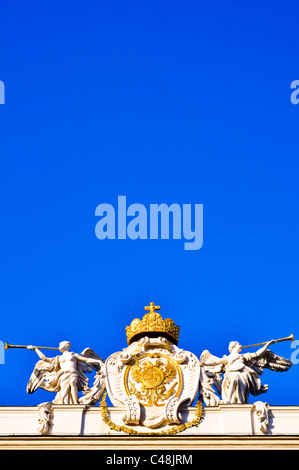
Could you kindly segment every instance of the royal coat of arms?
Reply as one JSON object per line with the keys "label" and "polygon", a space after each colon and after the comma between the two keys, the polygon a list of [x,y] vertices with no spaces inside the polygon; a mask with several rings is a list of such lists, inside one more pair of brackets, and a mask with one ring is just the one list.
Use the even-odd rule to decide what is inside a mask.
{"label": "royal coat of arms", "polygon": [[144,308],[150,312],[143,316],[142,320],[134,319],[126,329],[128,347],[122,351],[113,354],[106,360],[105,367],[106,387],[110,398],[114,406],[124,406],[126,410],[123,419],[126,424],[142,424],[149,428],[155,428],[162,425],[171,424],[180,424],[182,419],[179,413],[179,407],[183,404],[187,406],[193,402],[198,391],[200,370],[198,358],[190,352],[178,348],[179,327],[170,319],[163,320],[160,314],[155,311],[161,309],[152,302],[149,307]]}

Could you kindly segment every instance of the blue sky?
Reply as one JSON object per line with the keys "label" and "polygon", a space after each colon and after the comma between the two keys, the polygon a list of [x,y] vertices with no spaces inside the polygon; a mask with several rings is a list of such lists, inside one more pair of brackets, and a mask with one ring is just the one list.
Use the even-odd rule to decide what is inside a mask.
{"label": "blue sky", "polygon": [[[0,105],[1,283],[1,340],[14,344],[57,346],[60,341],[69,340],[77,353],[90,345],[103,359],[126,346],[125,328],[135,316],[141,318],[150,300],[160,305],[162,318],[171,317],[181,328],[179,346],[198,355],[206,348],[219,357],[226,353],[229,340],[249,344],[287,336],[291,333],[299,339],[298,198],[298,142],[299,106],[291,103],[291,81],[299,79],[298,42],[298,3],[294,1],[210,2],[173,0],[62,2],[12,1],[1,4],[1,21],[0,79],[5,83],[5,105]],[[197,251],[184,251],[183,240],[100,240],[95,237],[95,208],[102,203],[117,205],[118,195],[126,195],[128,204],[204,204],[203,247]],[[46,391],[38,391],[30,396],[26,394],[26,384],[38,358],[33,351],[13,349],[5,353],[5,364],[0,366],[0,405],[35,405],[53,398]],[[286,373],[264,372],[263,382],[269,384],[269,391],[262,398],[274,405],[298,405],[298,364]],[[290,341],[271,346],[275,353],[291,358]]]}

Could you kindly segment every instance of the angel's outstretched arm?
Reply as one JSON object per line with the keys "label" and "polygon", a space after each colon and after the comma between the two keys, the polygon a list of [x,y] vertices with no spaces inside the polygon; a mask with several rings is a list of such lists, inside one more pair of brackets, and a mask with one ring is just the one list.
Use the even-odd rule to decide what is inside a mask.
{"label": "angel's outstretched arm", "polygon": [[268,348],[271,344],[275,343],[275,340],[270,340],[272,341],[269,341],[261,348],[254,353],[251,353],[251,357],[253,358],[257,358],[261,356]]}
{"label": "angel's outstretched arm", "polygon": [[47,358],[39,349],[35,347],[30,345],[31,346],[27,346],[27,349],[34,350],[35,350],[35,351],[41,360],[45,361],[46,362],[52,362],[53,358]]}
{"label": "angel's outstretched arm", "polygon": [[201,366],[215,366],[223,364],[226,365],[228,361],[227,362],[227,357],[225,357],[217,359],[212,362],[206,362],[201,360],[200,363]]}
{"label": "angel's outstretched arm", "polygon": [[79,354],[75,354],[76,359],[80,360],[80,361],[92,364],[92,363],[97,364],[102,364],[102,361],[100,359],[96,359],[85,357]]}

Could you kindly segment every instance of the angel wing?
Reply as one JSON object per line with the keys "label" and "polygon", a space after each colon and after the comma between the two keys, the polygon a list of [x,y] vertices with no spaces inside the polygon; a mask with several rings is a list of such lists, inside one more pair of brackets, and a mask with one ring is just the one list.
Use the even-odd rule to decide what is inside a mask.
{"label": "angel wing", "polygon": [[86,388],[83,392],[83,396],[79,399],[79,403],[83,404],[94,405],[98,402],[102,395],[104,391],[106,386],[105,383],[105,377],[103,373],[101,372],[97,372],[95,376],[93,386],[90,388]]}
{"label": "angel wing", "polygon": [[26,390],[28,394],[32,394],[39,388],[41,388],[53,392],[57,391],[58,386],[57,379],[57,375],[60,368],[58,360],[58,357],[54,357],[51,362],[47,362],[43,360],[38,361],[36,364],[27,384]]}
{"label": "angel wing", "polygon": [[256,358],[250,358],[250,353],[248,353],[249,358],[247,359],[244,353],[244,361],[247,366],[254,370],[258,375],[262,375],[264,371],[264,368],[272,370],[278,372],[284,372],[290,369],[292,365],[292,361],[289,360],[274,353],[270,350],[266,349],[264,353],[260,356]]}
{"label": "angel wing", "polygon": [[93,371],[91,370],[100,371],[101,367],[99,363],[90,363],[80,360],[80,356],[87,358],[96,359],[100,361],[104,366],[105,361],[96,353],[90,348],[85,348],[77,357],[77,361],[78,383],[78,391],[88,390],[89,380],[85,374]]}
{"label": "angel wing", "polygon": [[200,357],[200,364],[202,365],[200,368],[200,380],[201,390],[205,403],[209,406],[217,406],[220,400],[218,396],[217,396],[213,387],[215,387],[219,395],[221,395],[221,388],[223,379],[221,375],[225,370],[224,364],[210,365],[208,364],[213,364],[221,359],[218,357],[211,354],[208,350],[204,350]]}
{"label": "angel wing", "polygon": [[[96,353],[92,349],[88,347],[83,350],[80,355],[86,358],[96,359],[100,361],[101,361],[102,366],[104,365],[105,361]],[[99,371],[101,367],[100,364],[96,363],[89,363],[78,360],[80,361],[80,365],[84,373],[89,373],[93,370]]]}
{"label": "angel wing", "polygon": [[[83,350],[77,359],[78,383],[78,391],[83,391],[83,396],[79,399],[79,403],[91,405],[95,405],[99,400],[102,394],[105,389],[105,377],[101,370],[104,365],[105,361],[96,353],[92,349],[88,347]],[[89,389],[89,380],[85,374],[93,371],[91,370],[96,370],[93,386]],[[101,364],[97,363],[90,363],[80,360],[80,356],[86,358],[95,359],[101,362]]]}
{"label": "angel wing", "polygon": [[206,368],[214,373],[219,373],[224,372],[225,368],[224,364],[220,364],[211,366],[212,365],[205,366],[205,363],[210,364],[208,363],[213,363],[217,362],[222,359],[218,357],[211,354],[208,350],[204,350],[201,355],[200,358],[200,362],[203,363]]}

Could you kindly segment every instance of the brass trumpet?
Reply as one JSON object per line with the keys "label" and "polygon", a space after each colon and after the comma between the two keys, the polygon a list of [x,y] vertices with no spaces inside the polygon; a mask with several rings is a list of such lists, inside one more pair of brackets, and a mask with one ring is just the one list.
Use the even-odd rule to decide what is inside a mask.
{"label": "brass trumpet", "polygon": [[[9,349],[10,348],[22,348],[27,349],[27,346],[23,345],[12,345],[6,342],[5,345],[5,350]],[[57,350],[60,348],[56,347],[52,347],[38,346],[33,346],[33,348],[42,349],[53,349]]]}
{"label": "brass trumpet", "polygon": [[[274,340],[274,343],[290,340],[290,341],[294,341],[294,338],[292,333],[290,336],[283,338],[279,338],[281,339]],[[245,348],[259,346],[264,345],[268,343],[268,341],[260,343],[250,345],[242,346],[242,349]]]}

